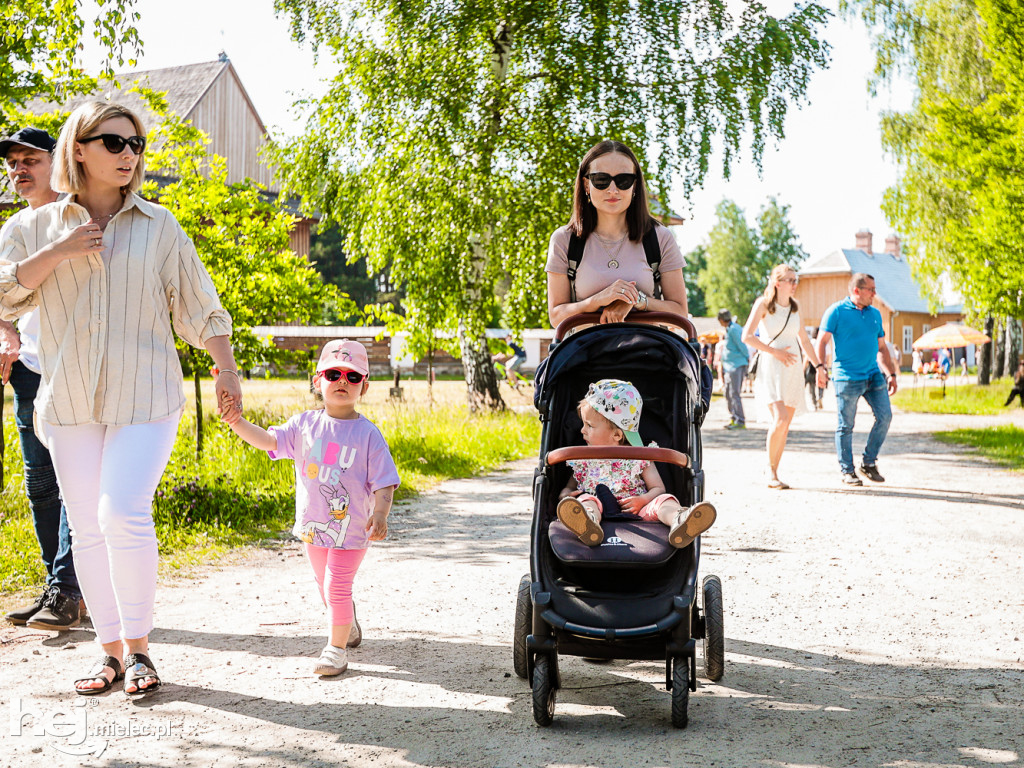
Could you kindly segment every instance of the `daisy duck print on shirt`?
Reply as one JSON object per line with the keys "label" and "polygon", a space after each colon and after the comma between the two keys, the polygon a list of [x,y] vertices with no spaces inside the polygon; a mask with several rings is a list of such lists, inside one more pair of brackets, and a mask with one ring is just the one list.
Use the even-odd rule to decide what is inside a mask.
{"label": "daisy duck print on shirt", "polygon": [[328,416],[325,410],[299,413],[283,425],[268,428],[277,439],[277,450],[268,453],[272,459],[291,459],[295,462],[296,485],[296,518],[292,533],[307,543],[328,548],[363,549],[368,546],[366,526],[374,504],[373,491],[389,486],[399,486],[399,476],[385,440],[377,427],[361,415],[354,419],[338,419]]}

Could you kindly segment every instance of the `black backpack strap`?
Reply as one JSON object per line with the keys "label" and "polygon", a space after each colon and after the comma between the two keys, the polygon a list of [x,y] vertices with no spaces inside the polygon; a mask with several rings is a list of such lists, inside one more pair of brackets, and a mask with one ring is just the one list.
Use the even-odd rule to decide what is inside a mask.
{"label": "black backpack strap", "polygon": [[652,270],[655,288],[654,293],[654,298],[658,299],[662,298],[660,265],[661,261],[661,250],[656,226],[652,226],[645,234],[642,241],[645,254],[648,263]]}
{"label": "black backpack strap", "polygon": [[575,280],[579,264],[582,260],[586,241],[574,232],[570,232],[570,237],[567,252],[568,269],[566,273],[570,284],[570,302],[576,303]]}

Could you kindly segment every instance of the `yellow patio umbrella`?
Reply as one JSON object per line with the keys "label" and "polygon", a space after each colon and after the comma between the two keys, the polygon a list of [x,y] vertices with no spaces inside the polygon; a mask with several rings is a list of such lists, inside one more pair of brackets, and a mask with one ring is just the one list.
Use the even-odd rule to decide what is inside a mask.
{"label": "yellow patio umbrella", "polygon": [[949,323],[929,331],[913,342],[913,349],[943,349],[965,347],[969,345],[982,344],[989,342],[991,338],[982,332],[960,323]]}
{"label": "yellow patio umbrella", "polygon": [[[990,338],[986,334],[961,323],[948,323],[937,328],[930,330],[913,342],[913,349],[949,349],[976,344],[983,344],[989,342]],[[942,396],[945,397],[945,376],[942,376]]]}

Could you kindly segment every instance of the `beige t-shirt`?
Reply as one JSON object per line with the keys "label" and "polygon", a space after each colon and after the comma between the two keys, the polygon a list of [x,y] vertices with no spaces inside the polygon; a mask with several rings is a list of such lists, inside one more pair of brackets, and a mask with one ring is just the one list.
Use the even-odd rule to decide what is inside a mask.
{"label": "beige t-shirt", "polygon": [[[598,293],[618,279],[634,281],[639,289],[652,296],[654,292],[653,272],[647,261],[642,242],[626,240],[616,254],[617,246],[608,247],[593,233],[585,242],[583,257],[578,266],[575,283],[577,301]],[[568,270],[567,250],[570,238],[569,226],[557,228],[550,239],[545,272],[565,275]],[[656,229],[661,251],[661,274],[684,268],[685,261],[671,232],[665,227],[658,225]],[[618,266],[609,266],[613,254]]]}

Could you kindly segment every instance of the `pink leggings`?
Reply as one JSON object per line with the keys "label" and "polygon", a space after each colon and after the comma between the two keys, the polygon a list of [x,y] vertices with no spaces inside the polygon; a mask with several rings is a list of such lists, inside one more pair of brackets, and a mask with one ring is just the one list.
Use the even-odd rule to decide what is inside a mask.
{"label": "pink leggings", "polygon": [[332,626],[342,626],[351,624],[353,619],[352,596],[352,586],[357,571],[366,553],[366,549],[356,549],[350,550],[315,546],[307,543],[305,547],[324,604],[329,608]]}

